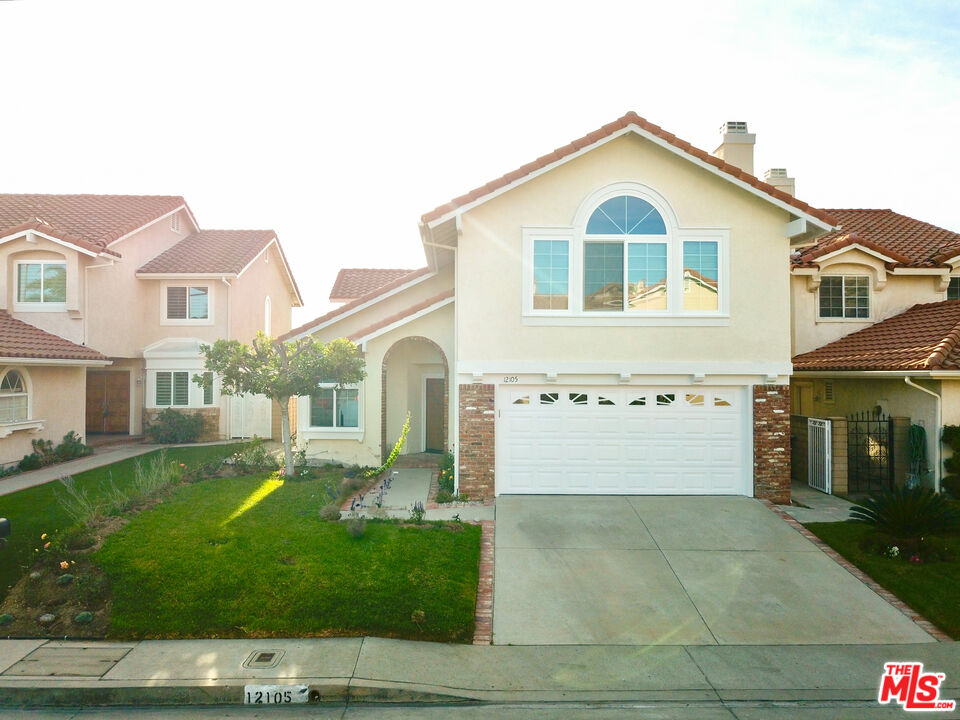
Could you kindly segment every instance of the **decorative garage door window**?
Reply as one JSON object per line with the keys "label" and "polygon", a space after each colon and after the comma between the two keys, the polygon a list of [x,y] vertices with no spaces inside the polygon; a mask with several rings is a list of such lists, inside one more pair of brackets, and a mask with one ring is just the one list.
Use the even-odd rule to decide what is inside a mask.
{"label": "decorative garage door window", "polygon": [[744,403],[745,387],[657,387],[646,389],[610,386],[543,389],[532,387],[501,387],[498,400],[497,437],[497,492],[543,494],[749,494],[752,475],[747,457],[749,403]]}

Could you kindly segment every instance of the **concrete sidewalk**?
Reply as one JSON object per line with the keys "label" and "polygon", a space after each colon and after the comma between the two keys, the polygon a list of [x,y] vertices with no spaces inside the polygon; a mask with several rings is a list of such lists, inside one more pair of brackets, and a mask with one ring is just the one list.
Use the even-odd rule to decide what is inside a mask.
{"label": "concrete sidewalk", "polygon": [[[884,661],[922,661],[927,670],[947,673],[940,698],[960,698],[960,647],[954,642],[900,645],[752,646],[483,646],[438,644],[375,638],[336,639],[294,639],[113,642],[73,642],[30,640],[0,640],[0,706],[188,705],[241,704],[245,684],[308,684],[314,702],[444,703],[587,702],[740,702],[869,701],[875,699]],[[259,652],[278,653],[276,667],[252,670],[244,665]]]}
{"label": "concrete sidewalk", "polygon": [[128,444],[106,447],[88,456],[0,479],[0,496],[9,494],[57,480],[61,478],[108,465],[164,448],[193,447],[239,443],[243,440],[231,440],[180,445],[140,444]]}
{"label": "concrete sidewalk", "polygon": [[782,510],[802,523],[823,522],[841,522],[849,520],[849,511],[853,504],[837,496],[821,492],[801,483],[793,483],[791,487],[791,497],[799,505],[791,505],[781,506]]}

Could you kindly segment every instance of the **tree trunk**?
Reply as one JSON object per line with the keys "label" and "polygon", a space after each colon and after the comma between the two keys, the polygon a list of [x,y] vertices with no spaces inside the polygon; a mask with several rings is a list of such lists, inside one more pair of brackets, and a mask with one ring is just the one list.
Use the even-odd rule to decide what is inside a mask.
{"label": "tree trunk", "polygon": [[295,472],[291,442],[291,436],[289,412],[289,397],[276,400],[280,406],[282,434],[282,440],[284,448],[285,468],[285,477],[293,477]]}

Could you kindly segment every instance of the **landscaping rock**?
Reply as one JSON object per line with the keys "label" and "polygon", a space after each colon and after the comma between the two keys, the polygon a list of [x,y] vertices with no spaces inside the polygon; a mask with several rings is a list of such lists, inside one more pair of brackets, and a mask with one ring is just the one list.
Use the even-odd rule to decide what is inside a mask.
{"label": "landscaping rock", "polygon": [[94,618],[93,612],[88,611],[83,611],[76,616],[74,620],[76,624],[88,624],[92,622]]}
{"label": "landscaping rock", "polygon": [[66,573],[56,578],[56,584],[60,586],[66,585],[70,583],[74,580],[74,576],[70,573]]}
{"label": "landscaping rock", "polygon": [[55,615],[49,613],[45,613],[38,618],[37,622],[43,625],[51,624],[56,620]]}
{"label": "landscaping rock", "polygon": [[41,576],[42,578],[42,573],[39,571],[32,571],[29,576],[31,580],[38,580]]}
{"label": "landscaping rock", "polygon": [[15,619],[13,615],[9,613],[4,613],[6,614],[0,615],[0,626],[4,626],[10,624]]}

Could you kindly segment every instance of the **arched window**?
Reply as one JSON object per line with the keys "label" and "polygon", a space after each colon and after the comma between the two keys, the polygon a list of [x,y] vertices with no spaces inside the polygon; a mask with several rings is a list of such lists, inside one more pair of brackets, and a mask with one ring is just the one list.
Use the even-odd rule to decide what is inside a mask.
{"label": "arched window", "polygon": [[584,240],[584,265],[583,310],[588,311],[655,310],[666,311],[668,306],[668,247],[667,228],[662,216],[652,204],[641,198],[629,195],[621,195],[604,201],[594,211],[587,222]]}
{"label": "arched window", "polygon": [[650,187],[624,180],[599,189],[584,200],[569,227],[523,225],[524,291],[524,315],[529,317],[542,316],[531,324],[591,324],[582,316],[593,316],[599,324],[663,324],[666,317],[676,318],[679,323],[713,323],[713,317],[729,311],[727,286],[729,230],[721,227],[683,227],[670,203]]}
{"label": "arched window", "polygon": [[0,423],[13,423],[28,420],[29,407],[27,385],[25,378],[19,370],[10,369],[5,372],[0,380]]}
{"label": "arched window", "polygon": [[270,337],[272,328],[271,305],[271,301],[269,296],[265,297],[264,310],[264,334]]}

